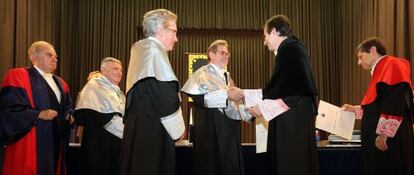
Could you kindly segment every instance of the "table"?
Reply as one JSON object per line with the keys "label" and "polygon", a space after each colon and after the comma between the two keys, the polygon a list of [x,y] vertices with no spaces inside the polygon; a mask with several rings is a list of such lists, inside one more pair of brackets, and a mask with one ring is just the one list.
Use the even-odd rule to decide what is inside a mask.
{"label": "table", "polygon": [[[359,147],[328,147],[322,146],[318,148],[320,164],[320,175],[361,175],[361,156]],[[245,172],[246,175],[266,175],[267,173],[265,155],[255,153],[255,144],[242,144],[243,154],[244,158]],[[192,151],[192,144],[178,144],[176,147],[176,164],[177,175],[192,175],[193,158]],[[80,149],[79,145],[72,145],[69,149],[67,154],[68,168],[68,175],[79,175],[80,159]]]}

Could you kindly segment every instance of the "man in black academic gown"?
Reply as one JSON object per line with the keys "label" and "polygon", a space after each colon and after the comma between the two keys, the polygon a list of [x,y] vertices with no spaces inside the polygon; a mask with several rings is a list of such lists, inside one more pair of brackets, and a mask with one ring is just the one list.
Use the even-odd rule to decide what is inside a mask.
{"label": "man in black academic gown", "polygon": [[241,120],[249,121],[251,115],[241,117],[237,103],[239,103],[243,96],[243,91],[236,87],[229,74],[226,69],[230,55],[228,48],[228,43],[224,40],[216,40],[210,46],[207,51],[209,64],[201,67],[191,76],[183,86],[182,91],[192,97],[195,106],[194,129],[194,144],[193,151],[195,160],[194,169],[196,175],[244,175],[243,159],[241,145]]}
{"label": "man in black academic gown", "polygon": [[290,26],[290,20],[286,17],[282,15],[276,15],[266,21],[264,32],[264,43],[270,51],[274,52],[276,56],[274,69],[271,77],[262,91],[264,100],[249,111],[255,116],[261,116],[263,112],[260,106],[267,102],[267,105],[274,105],[273,109],[279,106],[275,104],[282,104],[287,111],[277,116],[272,116],[268,118],[269,122],[268,134],[267,153],[269,159],[271,174],[282,175],[314,175],[319,174],[319,168],[315,137],[315,117],[317,113],[316,92],[315,84],[311,68],[308,54],[304,46],[297,38],[292,35],[292,30]]}
{"label": "man in black academic gown", "polygon": [[183,135],[185,126],[183,120],[180,106],[179,91],[179,83],[172,69],[169,61],[167,52],[172,50],[174,45],[177,40],[177,27],[176,22],[177,18],[175,14],[165,9],[158,9],[145,13],[143,21],[143,26],[144,34],[147,38],[141,40],[132,45],[131,52],[131,56],[127,76],[127,86],[126,84],[127,95],[126,110],[124,120],[125,125],[121,151],[121,175],[175,175],[175,147],[174,140],[179,139]]}
{"label": "man in black academic gown", "polygon": [[8,71],[2,83],[0,94],[0,140],[1,144],[6,144],[3,168],[1,174],[8,175],[66,175],[65,153],[68,145],[69,127],[69,120],[72,109],[71,98],[69,94],[69,89],[65,81],[59,77],[53,74],[57,67],[58,62],[56,53],[52,45],[44,41],[37,41],[32,44],[28,52],[30,60],[33,64],[33,67],[25,68],[15,68]]}
{"label": "man in black academic gown", "polygon": [[356,49],[358,64],[363,68],[367,70],[371,70],[371,80],[360,106],[355,106],[347,104],[343,105],[344,110],[356,112],[357,118],[362,119],[361,130],[363,175],[410,175],[414,174],[414,152],[413,113],[413,100],[411,74],[411,67],[407,60],[387,55],[386,47],[380,39],[376,38],[369,38],[361,43]]}
{"label": "man in black academic gown", "polygon": [[78,130],[81,137],[81,174],[86,175],[118,175],[120,170],[120,158],[121,140],[123,132],[123,128],[122,117],[124,113],[125,103],[125,95],[120,89],[118,85],[122,77],[122,65],[120,61],[111,57],[107,57],[101,61],[100,72],[92,72],[87,83],[79,94],[78,97],[74,115],[79,126]]}

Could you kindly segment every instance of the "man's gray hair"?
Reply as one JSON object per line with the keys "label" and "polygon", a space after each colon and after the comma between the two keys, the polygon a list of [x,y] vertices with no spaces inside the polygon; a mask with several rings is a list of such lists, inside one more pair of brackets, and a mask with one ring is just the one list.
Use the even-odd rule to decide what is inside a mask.
{"label": "man's gray hair", "polygon": [[111,57],[108,57],[104,58],[101,62],[100,68],[101,72],[104,68],[106,68],[107,63],[110,62],[117,63],[121,65],[122,65],[122,62],[119,60],[115,58]]}
{"label": "man's gray hair", "polygon": [[222,39],[217,39],[219,40],[216,40],[212,43],[210,45],[207,50],[207,53],[212,52],[216,52],[219,45],[223,45],[222,46],[228,47],[228,45],[227,41]]}
{"label": "man's gray hair", "polygon": [[210,45],[207,49],[208,61],[212,60],[211,59],[209,55],[209,52],[217,52],[218,46],[220,45],[224,46],[228,48],[228,43],[227,41],[222,39],[217,39],[219,40],[216,40],[212,43]]}
{"label": "man's gray hair", "polygon": [[45,47],[48,47],[54,49],[53,45],[52,45],[49,43],[45,41],[37,41],[33,43],[32,44],[29,49],[28,52],[28,54],[29,56],[35,54],[39,53],[42,49],[43,51]]}
{"label": "man's gray hair", "polygon": [[167,23],[172,20],[175,21],[177,20],[177,15],[172,12],[168,10],[164,9],[158,9],[147,12],[144,16],[143,21],[143,32],[145,36],[146,37],[155,36],[156,31],[164,27],[166,27]]}

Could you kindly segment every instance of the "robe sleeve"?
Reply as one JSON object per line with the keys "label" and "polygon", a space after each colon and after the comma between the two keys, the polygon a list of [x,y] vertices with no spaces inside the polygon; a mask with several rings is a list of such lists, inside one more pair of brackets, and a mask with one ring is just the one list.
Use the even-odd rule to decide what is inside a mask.
{"label": "robe sleeve", "polygon": [[195,106],[201,106],[205,107],[205,102],[204,97],[205,99],[204,95],[205,97],[204,93],[203,95],[192,95],[188,94],[193,100]]}
{"label": "robe sleeve", "polygon": [[208,93],[204,95],[204,106],[208,108],[226,108],[227,104],[228,95],[227,94],[227,90],[217,90]]}
{"label": "robe sleeve", "polygon": [[[193,100],[195,105],[200,106],[207,108],[216,108],[219,110],[224,110],[225,115],[229,118],[233,120],[244,120],[248,122],[250,122],[250,121],[252,117],[246,112],[244,119],[240,114],[239,110],[234,102],[230,101],[228,101],[226,92],[225,95],[221,96],[220,95],[215,97],[216,101],[210,101],[213,94],[215,95],[219,92],[223,92],[220,90],[218,91],[213,91],[213,92],[202,95],[189,95],[191,96]],[[205,99],[209,98],[209,100]],[[211,97],[206,97],[209,96]]]}
{"label": "robe sleeve", "polygon": [[106,124],[113,118],[113,116],[117,114],[118,113],[109,113],[105,114],[89,109],[79,109],[74,112],[74,116],[76,120],[76,123],[81,126],[85,126],[85,122],[86,124],[88,120],[87,117],[93,116],[97,116],[101,118],[100,119],[98,123],[95,123],[95,124],[103,127]]}
{"label": "robe sleeve", "polygon": [[391,86],[384,83],[378,83],[377,87],[378,97],[379,103],[380,115],[376,130],[376,134],[381,135],[388,137],[394,137],[403,119],[407,120],[409,116],[408,108],[410,103],[406,100],[410,95],[410,89],[406,83],[401,83]]}
{"label": "robe sleeve", "polygon": [[157,106],[159,108],[155,108],[158,115],[161,118],[172,115],[180,109],[180,98],[177,90],[178,86],[176,82],[174,81],[164,82],[166,81],[159,81],[155,79],[151,78],[143,81],[146,81],[144,85],[147,86],[146,90],[150,90],[149,91],[148,95],[152,96],[153,100],[151,101],[152,105]]}
{"label": "robe sleeve", "polygon": [[179,139],[185,132],[185,126],[181,110],[180,103],[180,98],[178,90],[178,82],[174,81],[159,81],[155,79],[149,79],[148,84],[149,88],[147,88],[150,92],[151,96],[154,97],[151,101],[153,106],[159,106],[156,108],[154,108],[159,117],[162,124],[172,139],[175,140]]}
{"label": "robe sleeve", "polygon": [[40,111],[35,110],[31,108],[29,100],[26,91],[22,88],[8,86],[4,87],[0,91],[0,137],[2,144],[7,144],[16,141],[20,138],[24,136],[36,123]]}

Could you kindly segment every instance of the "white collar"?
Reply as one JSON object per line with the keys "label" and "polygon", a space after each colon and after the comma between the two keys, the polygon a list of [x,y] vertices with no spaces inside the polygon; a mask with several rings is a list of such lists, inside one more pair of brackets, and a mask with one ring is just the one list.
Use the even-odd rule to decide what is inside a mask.
{"label": "white collar", "polygon": [[34,67],[42,76],[43,77],[48,77],[48,78],[53,76],[53,74],[51,73],[46,73],[37,66],[35,64]]}
{"label": "white collar", "polygon": [[35,65],[34,64],[35,69],[39,72],[49,86],[51,88],[55,95],[59,103],[61,102],[61,93],[57,84],[54,80],[53,78],[53,74],[51,73],[46,73],[38,67]]}
{"label": "white collar", "polygon": [[277,50],[274,51],[275,56],[277,56]]}
{"label": "white collar", "polygon": [[121,91],[120,90],[119,86],[114,84],[110,81],[109,80],[107,77],[101,74],[100,76],[96,78],[97,80],[105,85],[106,85],[117,91]]}
{"label": "white collar", "polygon": [[216,71],[220,73],[222,75],[227,71],[223,68],[224,69],[221,69],[216,65],[212,63],[210,63],[213,67],[215,70]]}
{"label": "white collar", "polygon": [[158,43],[165,49],[165,47],[162,42],[157,39],[157,38],[151,36],[147,38],[151,40],[152,40]]}
{"label": "white collar", "polygon": [[386,57],[388,55],[384,55],[380,57],[376,60],[376,61],[372,67],[370,72],[372,77],[373,74],[375,69],[377,64],[378,64],[380,60]]}

